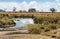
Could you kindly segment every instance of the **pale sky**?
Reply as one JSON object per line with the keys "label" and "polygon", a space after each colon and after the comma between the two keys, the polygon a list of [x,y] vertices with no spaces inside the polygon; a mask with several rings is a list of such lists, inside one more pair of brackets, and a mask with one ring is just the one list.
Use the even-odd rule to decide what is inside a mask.
{"label": "pale sky", "polygon": [[18,10],[28,10],[30,8],[35,8],[37,10],[41,11],[43,8],[43,11],[49,11],[50,8],[54,8],[58,10],[56,11],[60,11],[60,0],[0,0],[0,9],[8,9],[5,11],[12,11],[13,7],[16,7],[18,12]]}

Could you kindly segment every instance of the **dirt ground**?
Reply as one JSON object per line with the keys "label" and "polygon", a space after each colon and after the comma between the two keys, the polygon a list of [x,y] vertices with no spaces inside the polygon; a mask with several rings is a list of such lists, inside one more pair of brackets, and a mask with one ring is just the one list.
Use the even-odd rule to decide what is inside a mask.
{"label": "dirt ground", "polygon": [[[37,34],[27,34],[28,31],[26,30],[21,30],[17,31],[0,31],[0,39],[54,39],[56,38],[52,38],[50,37],[44,36]],[[24,35],[24,33],[25,33],[25,34]]]}

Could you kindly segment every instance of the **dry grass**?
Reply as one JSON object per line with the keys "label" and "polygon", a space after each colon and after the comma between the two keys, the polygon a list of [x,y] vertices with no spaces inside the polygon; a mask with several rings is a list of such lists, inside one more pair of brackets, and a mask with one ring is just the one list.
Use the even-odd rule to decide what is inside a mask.
{"label": "dry grass", "polygon": [[46,36],[39,35],[37,34],[38,35],[34,34],[17,34],[13,35],[8,35],[0,37],[0,39],[56,39],[54,38],[53,38]]}
{"label": "dry grass", "polygon": [[53,13],[49,12],[45,12],[39,13],[40,12],[31,13],[27,12],[29,13],[22,12],[24,13],[16,12],[17,13],[11,12],[0,12],[0,14],[4,14],[13,15],[36,15],[34,16],[39,15],[45,15],[43,16],[48,15],[60,15],[60,12]]}
{"label": "dry grass", "polygon": [[[12,35],[14,34],[8,35],[2,35],[3,33],[4,32],[0,33],[1,35],[0,34],[0,39],[55,39],[48,36],[43,36],[39,34],[16,34]],[[52,17],[52,18],[56,17],[60,18],[60,12],[58,13],[59,12],[53,13],[15,13],[11,12],[11,13],[4,12],[0,12],[0,14],[8,14],[9,16],[12,15],[12,16],[17,15],[17,16],[24,15],[30,16],[33,15],[39,17],[37,18],[42,17]],[[48,33],[44,33],[44,34],[52,36],[53,33],[51,32],[46,32]],[[60,35],[59,33],[60,33],[60,32],[58,32],[58,29],[57,31],[58,33],[56,35]]]}

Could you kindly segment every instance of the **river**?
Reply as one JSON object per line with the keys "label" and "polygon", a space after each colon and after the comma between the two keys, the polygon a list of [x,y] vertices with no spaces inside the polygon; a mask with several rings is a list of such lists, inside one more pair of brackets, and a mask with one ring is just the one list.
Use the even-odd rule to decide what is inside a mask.
{"label": "river", "polygon": [[28,25],[29,24],[34,24],[34,20],[31,18],[15,18],[14,21],[16,24],[15,28],[16,27],[19,27]]}

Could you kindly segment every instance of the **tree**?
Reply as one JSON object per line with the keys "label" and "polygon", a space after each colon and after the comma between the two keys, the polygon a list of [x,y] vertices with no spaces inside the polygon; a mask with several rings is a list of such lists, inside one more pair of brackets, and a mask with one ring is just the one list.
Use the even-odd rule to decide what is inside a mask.
{"label": "tree", "polygon": [[0,8],[0,12],[5,12],[5,10],[1,9]]}
{"label": "tree", "polygon": [[27,11],[30,12],[36,12],[36,10],[37,9],[31,8]]}
{"label": "tree", "polygon": [[21,10],[19,10],[19,12],[24,12]]}
{"label": "tree", "polygon": [[50,10],[53,14],[56,10],[55,8],[50,8]]}
{"label": "tree", "polygon": [[23,10],[23,12],[28,12],[25,10]]}
{"label": "tree", "polygon": [[13,7],[13,12],[17,11],[16,10],[16,7]]}
{"label": "tree", "polygon": [[25,10],[19,10],[19,12],[28,12]]}
{"label": "tree", "polygon": [[7,9],[8,8],[4,8],[5,13]]}

